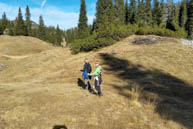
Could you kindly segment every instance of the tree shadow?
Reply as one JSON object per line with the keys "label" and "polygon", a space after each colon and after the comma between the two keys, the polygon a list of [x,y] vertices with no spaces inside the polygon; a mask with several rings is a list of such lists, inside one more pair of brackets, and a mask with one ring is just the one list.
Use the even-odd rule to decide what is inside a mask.
{"label": "tree shadow", "polygon": [[[132,95],[125,92],[123,91],[127,90],[132,91],[132,89],[138,87],[139,90],[140,88],[140,101],[145,101],[143,102],[151,101],[149,102],[154,101],[156,106],[155,112],[160,114],[161,115],[163,119],[172,120],[184,125],[186,127],[190,129],[192,129],[193,127],[193,86],[182,80],[167,73],[165,73],[157,69],[150,69],[146,68],[143,66],[138,64],[134,64],[131,62],[127,60],[121,59],[109,54],[101,53],[100,56],[101,56],[103,60],[105,65],[107,65],[107,68],[103,68],[106,70],[111,72],[121,79],[124,79],[128,84],[124,86],[112,85],[112,87],[119,91],[120,95],[127,97],[130,99]],[[154,94],[154,97],[151,97],[152,94]],[[159,97],[155,97],[155,95],[157,96]]]}
{"label": "tree shadow", "polygon": [[69,129],[64,125],[56,125],[52,128],[55,129]]}

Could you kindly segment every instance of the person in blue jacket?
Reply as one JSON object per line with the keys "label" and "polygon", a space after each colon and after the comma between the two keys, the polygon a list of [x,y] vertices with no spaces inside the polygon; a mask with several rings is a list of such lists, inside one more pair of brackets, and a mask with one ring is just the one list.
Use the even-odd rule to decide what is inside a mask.
{"label": "person in blue jacket", "polygon": [[88,59],[85,59],[85,64],[84,64],[82,77],[84,78],[86,88],[85,86],[86,89],[91,89],[91,86],[89,81],[91,78],[92,77],[87,74],[90,74],[92,72],[92,68],[90,64]]}

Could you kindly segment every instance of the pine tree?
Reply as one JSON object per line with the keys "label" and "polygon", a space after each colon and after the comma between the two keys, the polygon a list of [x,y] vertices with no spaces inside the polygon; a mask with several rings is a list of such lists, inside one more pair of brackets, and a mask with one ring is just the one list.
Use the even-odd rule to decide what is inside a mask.
{"label": "pine tree", "polygon": [[115,15],[117,24],[123,25],[125,22],[125,13],[124,4],[124,0],[115,0],[115,7],[114,5],[115,11]]}
{"label": "pine tree", "polygon": [[15,35],[27,35],[27,32],[25,24],[23,18],[22,13],[20,8],[19,7],[19,12],[18,16],[16,20],[15,31],[14,29]]}
{"label": "pine tree", "polygon": [[193,39],[193,0],[190,0],[188,4],[188,13],[187,11],[188,18],[187,22],[188,34],[189,38]]}
{"label": "pine tree", "polygon": [[131,24],[133,24],[137,22],[136,8],[136,1],[134,0],[130,0],[129,13],[130,13],[129,20]]}
{"label": "pine tree", "polygon": [[129,22],[129,17],[130,13],[129,15],[129,9],[128,0],[126,0],[125,7],[125,24],[127,25]]}
{"label": "pine tree", "polygon": [[59,27],[59,25],[57,25],[56,32],[56,44],[59,46],[61,46],[61,42],[63,41],[62,37],[62,33]]}
{"label": "pine tree", "polygon": [[7,28],[8,22],[5,12],[4,12],[2,16],[1,24],[2,28],[2,32],[3,31]]}
{"label": "pine tree", "polygon": [[26,8],[26,15],[25,13],[26,19],[26,23],[27,31],[27,35],[31,36],[31,35],[32,31],[31,33],[32,29],[31,26],[32,28],[31,17],[30,10],[28,6]]}
{"label": "pine tree", "polygon": [[187,19],[187,13],[186,0],[182,1],[181,3],[179,17],[179,26],[185,28],[185,26]]}
{"label": "pine tree", "polygon": [[40,40],[45,40],[46,38],[46,33],[43,19],[42,15],[40,15],[39,20],[38,34],[38,38],[42,39]]}
{"label": "pine tree", "polygon": [[86,7],[85,0],[81,0],[81,4],[80,13],[78,26],[79,38],[84,38],[88,36],[89,35],[88,24],[87,23],[88,19],[86,15]]}

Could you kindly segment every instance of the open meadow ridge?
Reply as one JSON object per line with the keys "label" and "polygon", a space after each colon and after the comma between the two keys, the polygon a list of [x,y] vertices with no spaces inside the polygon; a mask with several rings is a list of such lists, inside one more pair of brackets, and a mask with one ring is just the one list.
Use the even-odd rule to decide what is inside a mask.
{"label": "open meadow ridge", "polygon": [[[132,35],[111,46],[95,51],[72,55],[70,49],[53,46],[36,38],[20,36],[10,37],[12,36],[0,36],[0,129],[57,129],[60,125],[69,129],[193,129],[193,47],[182,45],[178,39],[166,38],[151,35],[147,36],[140,36]],[[81,69],[87,56],[94,69],[94,61],[99,60],[103,69],[103,81],[102,88],[104,93],[104,97],[99,97],[82,88]],[[142,38],[151,38],[156,39],[156,42],[150,43],[139,44],[133,41]]]}

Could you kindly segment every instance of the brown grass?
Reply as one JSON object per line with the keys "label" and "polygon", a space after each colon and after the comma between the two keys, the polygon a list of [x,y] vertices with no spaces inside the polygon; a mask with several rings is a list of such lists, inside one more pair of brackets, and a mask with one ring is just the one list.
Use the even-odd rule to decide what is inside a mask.
{"label": "brown grass", "polygon": [[[6,65],[0,72],[0,129],[52,129],[56,126],[64,125],[69,129],[187,129],[193,128],[193,115],[192,111],[193,103],[192,95],[193,91],[193,60],[192,47],[182,45],[176,40],[171,40],[165,39],[159,43],[147,45],[135,45],[131,43],[133,39],[140,36],[133,35],[109,47],[104,48],[97,52],[81,53],[77,55],[71,55],[70,49],[64,48],[52,47],[45,43],[37,39],[28,37],[18,37],[0,36],[0,56],[0,64]],[[102,88],[105,96],[100,98],[79,87],[76,80],[81,77],[81,71],[85,57],[89,58],[93,68],[95,59],[99,59],[103,67],[103,83]],[[117,55],[113,55],[113,51],[117,51]],[[13,58],[15,57],[26,57],[24,58]],[[12,58],[5,58],[7,56]]]}

